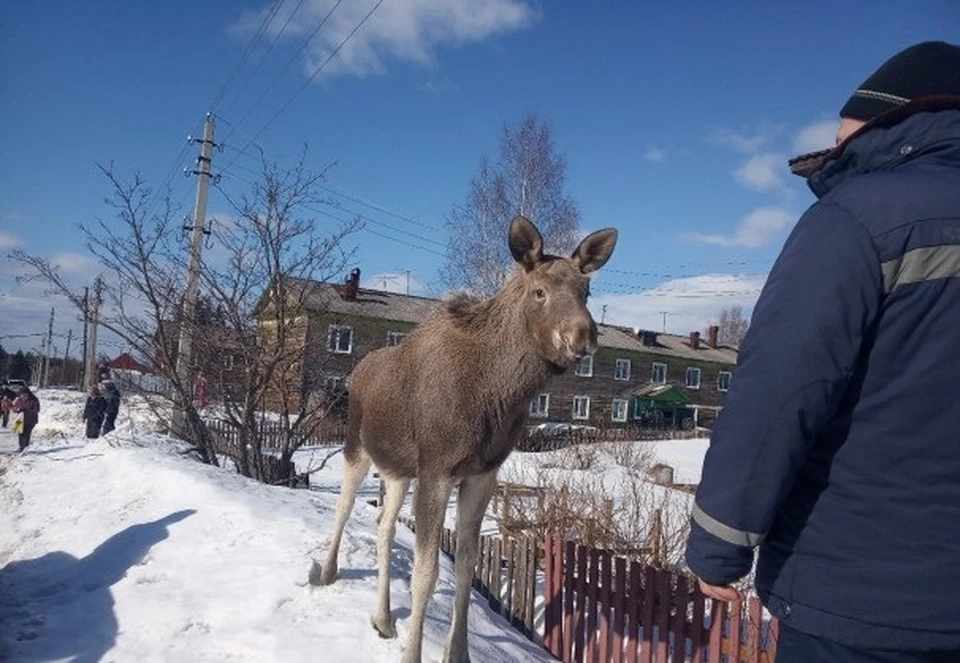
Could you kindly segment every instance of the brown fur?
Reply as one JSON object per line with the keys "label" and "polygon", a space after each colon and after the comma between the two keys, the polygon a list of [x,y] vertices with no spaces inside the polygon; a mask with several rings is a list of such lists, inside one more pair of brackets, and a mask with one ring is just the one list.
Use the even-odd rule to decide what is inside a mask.
{"label": "brown fur", "polygon": [[[513,449],[521,433],[530,399],[542,389],[551,375],[562,371],[596,347],[597,328],[585,305],[590,273],[604,264],[615,246],[616,230],[599,231],[585,239],[570,258],[542,255],[540,235],[528,220],[519,217],[511,223],[510,248],[521,267],[494,297],[482,301],[462,294],[451,298],[396,346],[380,349],[366,355],[349,377],[348,433],[345,454],[348,465],[360,468],[371,459],[386,479],[396,481],[418,478],[420,487],[413,511],[418,525],[416,579],[422,555],[436,555],[436,542],[450,488],[461,484],[461,503],[466,484],[482,486],[474,495],[475,508],[485,510],[495,472]],[[445,660],[467,661],[465,626],[461,625],[462,634],[452,635]],[[419,637],[414,628],[404,661],[419,660]],[[336,550],[333,546],[324,575],[328,583],[336,574]],[[379,631],[393,633],[389,618],[381,614],[375,622]],[[434,498],[420,497],[424,485],[441,487]],[[459,532],[473,543],[479,532]],[[477,529],[476,513],[467,516]],[[423,566],[423,573],[436,572],[434,567]]]}

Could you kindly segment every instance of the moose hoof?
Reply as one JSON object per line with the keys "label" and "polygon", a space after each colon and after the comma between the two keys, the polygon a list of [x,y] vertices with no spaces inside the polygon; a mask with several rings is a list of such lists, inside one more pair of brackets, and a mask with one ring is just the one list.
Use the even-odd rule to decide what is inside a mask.
{"label": "moose hoof", "polygon": [[389,617],[385,618],[374,616],[371,619],[371,623],[373,627],[382,639],[393,639],[397,637],[397,634],[394,620]]}
{"label": "moose hoof", "polygon": [[338,570],[336,566],[332,566],[328,568],[323,568],[315,559],[312,564],[308,577],[309,584],[316,586],[323,586],[332,584],[336,579]]}

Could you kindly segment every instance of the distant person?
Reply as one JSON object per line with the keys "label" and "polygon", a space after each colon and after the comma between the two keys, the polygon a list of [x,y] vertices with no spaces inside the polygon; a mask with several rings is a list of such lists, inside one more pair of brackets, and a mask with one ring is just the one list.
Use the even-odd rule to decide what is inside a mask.
{"label": "distant person", "polygon": [[105,415],[102,432],[105,435],[115,429],[115,424],[119,411],[121,400],[121,393],[113,381],[108,380],[103,383],[103,393],[106,400],[106,406]]}
{"label": "distant person", "polygon": [[739,355],[738,369],[712,436],[694,506],[685,560],[706,594],[719,600],[740,600],[731,584],[748,575],[759,546],[755,583],[759,597],[781,624],[776,663],[960,662],[960,448],[957,399],[960,381],[960,45],[926,41],[892,56],[856,89],[841,110],[836,147],[790,162],[819,200],[799,219],[768,277]]}
{"label": "distant person", "polygon": [[11,408],[12,411],[20,416],[20,420],[17,425],[18,432],[19,450],[21,453],[30,443],[30,438],[33,428],[37,425],[39,417],[40,405],[39,399],[33,394],[27,386],[22,386],[19,390],[19,394],[13,402]]}
{"label": "distant person", "polygon": [[2,422],[2,427],[7,429],[9,421],[9,415],[12,408],[12,405],[17,395],[8,385],[3,385],[0,389],[0,422]]}
{"label": "distant person", "polygon": [[102,394],[98,386],[94,385],[89,388],[88,394],[83,413],[83,419],[86,423],[86,438],[99,438],[107,407],[107,400]]}

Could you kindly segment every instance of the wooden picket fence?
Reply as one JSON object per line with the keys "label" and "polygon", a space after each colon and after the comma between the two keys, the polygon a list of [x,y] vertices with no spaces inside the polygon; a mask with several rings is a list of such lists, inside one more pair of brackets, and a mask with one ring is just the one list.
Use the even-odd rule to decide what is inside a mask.
{"label": "wooden picket fence", "polygon": [[[304,446],[329,446],[343,444],[346,437],[346,424],[338,420],[331,420],[318,426],[306,436],[301,436],[296,441]],[[207,420],[206,424],[225,451],[239,444],[239,431],[233,426],[221,420]],[[263,421],[258,424],[257,432],[261,440],[261,447],[267,449],[276,449],[282,446],[284,432],[280,422],[272,421]]]}
{"label": "wooden picket fence", "polygon": [[735,604],[708,600],[687,576],[641,564],[605,551],[586,547],[552,536],[544,541],[545,565],[544,648],[564,663],[714,663],[773,663],[779,626],[774,618],[765,624],[760,600],[755,597]]}
{"label": "wooden picket fence", "polygon": [[[512,626],[538,645],[542,639],[535,621],[537,600],[540,595],[538,588],[538,572],[542,567],[542,547],[535,538],[523,536],[502,538],[494,535],[483,535],[480,539],[479,557],[473,580],[473,588],[488,600],[489,607],[509,621]],[[456,534],[454,530],[445,527],[441,536],[441,551],[453,560],[456,553]],[[414,520],[402,516],[399,520],[414,532],[415,528]]]}

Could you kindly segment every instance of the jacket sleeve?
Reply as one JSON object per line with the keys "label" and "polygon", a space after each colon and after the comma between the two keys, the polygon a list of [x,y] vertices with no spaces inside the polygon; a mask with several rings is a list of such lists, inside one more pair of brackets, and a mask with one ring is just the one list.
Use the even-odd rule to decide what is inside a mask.
{"label": "jacket sleeve", "polygon": [[878,256],[868,232],[842,207],[818,202],[800,218],[772,269],[753,312],[750,326],[741,348],[736,371],[705,457],[701,482],[696,493],[685,559],[690,571],[711,584],[726,585],[743,577],[752,569],[753,549],[762,542],[819,432],[834,413],[856,363],[862,341],[875,320],[883,299],[883,280]]}

